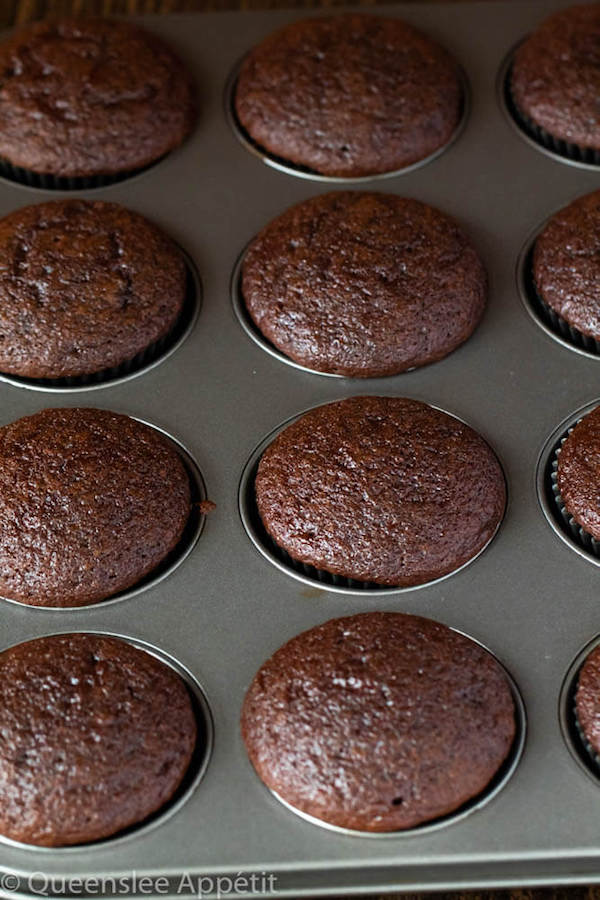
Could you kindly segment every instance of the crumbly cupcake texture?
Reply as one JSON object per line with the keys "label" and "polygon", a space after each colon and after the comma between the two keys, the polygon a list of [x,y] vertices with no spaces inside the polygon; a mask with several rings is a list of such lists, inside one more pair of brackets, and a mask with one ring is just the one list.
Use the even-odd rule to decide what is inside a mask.
{"label": "crumbly cupcake texture", "polygon": [[0,733],[3,739],[0,760],[0,834],[13,840],[39,846],[58,847],[101,840],[143,821],[171,800],[189,767],[196,741],[196,722],[189,694],[181,678],[163,662],[124,641],[100,635],[75,633],[40,638],[0,652]]}
{"label": "crumbly cupcake texture", "polygon": [[508,755],[515,736],[514,704],[507,678],[497,661],[477,643],[432,620],[400,613],[372,612],[333,620],[302,633],[283,646],[261,666],[244,699],[241,721],[242,734],[251,761],[263,782],[294,808],[335,826],[375,832],[409,829],[451,813],[486,789]]}
{"label": "crumbly cupcake texture", "polygon": [[195,120],[195,99],[191,80],[181,61],[157,36],[127,22],[102,19],[65,18],[31,25],[18,31],[0,46],[0,156],[14,165],[37,173],[71,177],[121,174],[147,166],[178,146],[189,135]]}
{"label": "crumbly cupcake texture", "polygon": [[577,424],[565,441],[558,457],[557,484],[565,509],[581,527],[596,540],[600,540],[600,502],[598,488],[600,481],[600,407],[597,407]]}
{"label": "crumbly cupcake texture", "polygon": [[447,144],[460,122],[463,98],[458,66],[445,49],[401,20],[368,15],[351,14],[299,21],[272,33],[248,54],[241,68],[235,94],[235,108],[239,121],[253,140],[272,154],[325,175],[352,177],[393,171],[423,159]]}
{"label": "crumbly cupcake texture", "polygon": [[544,21],[523,43],[516,51],[511,74],[511,93],[519,111],[553,137],[584,148],[600,150],[600,108],[598,102],[598,86],[600,79],[600,3],[576,6],[557,12]]}
{"label": "crumbly cupcake texture", "polygon": [[533,255],[533,273],[535,285],[540,298],[571,326],[586,336],[600,340],[600,190],[579,198],[553,216],[536,240]]}
{"label": "crumbly cupcake texture", "polygon": [[291,208],[267,225],[249,246],[242,265],[242,293],[246,307],[256,326],[271,343],[294,361],[318,371],[357,377],[388,376],[441,359],[469,337],[483,314],[487,291],[486,273],[474,247],[456,223],[439,211],[418,201],[384,193],[337,192],[315,197]]}
{"label": "crumbly cupcake texture", "polygon": [[108,598],[138,583],[161,563],[180,540],[191,511],[189,476],[179,455],[170,442],[156,430],[129,417],[102,409],[48,409],[0,428],[0,596],[31,605],[53,607],[83,606]]}
{"label": "crumbly cupcake texture", "polygon": [[171,332],[182,310],[186,291],[186,266],[179,248],[143,216],[112,203],[77,200],[51,202],[19,209],[0,220],[0,372],[42,380],[94,374],[129,361]]}
{"label": "crumbly cupcake texture", "polygon": [[505,484],[501,467],[491,448],[474,430],[453,417],[418,401],[403,398],[366,396],[346,399],[312,409],[283,430],[267,448],[259,463],[255,483],[257,507],[265,528],[275,543],[297,561],[343,577],[390,586],[415,586],[449,574],[473,558],[493,536],[503,516],[506,499]]}
{"label": "crumbly cupcake texture", "polygon": [[577,684],[575,709],[578,725],[591,751],[600,757],[600,646],[597,646],[587,657],[580,671]]}

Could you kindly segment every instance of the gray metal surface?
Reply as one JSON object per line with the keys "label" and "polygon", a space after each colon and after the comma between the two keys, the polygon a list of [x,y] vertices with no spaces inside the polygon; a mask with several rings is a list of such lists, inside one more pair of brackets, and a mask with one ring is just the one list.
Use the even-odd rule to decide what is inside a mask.
{"label": "gray metal surface", "polygon": [[[600,881],[600,790],[572,757],[559,728],[559,696],[565,675],[580,649],[600,632],[599,571],[558,538],[543,517],[536,494],[535,467],[546,439],[563,419],[600,396],[600,363],[558,344],[530,318],[519,298],[515,273],[518,255],[529,234],[555,209],[600,185],[600,172],[567,165],[534,149],[507,123],[496,95],[496,76],[509,49],[540,19],[563,2],[408,5],[378,9],[380,14],[400,15],[439,38],[461,60],[471,87],[471,112],[461,137],[435,161],[400,176],[373,183],[373,187],[421,199],[454,215],[475,240],[489,272],[491,289],[487,313],[472,339],[445,360],[401,376],[371,381],[324,378],[283,365],[246,336],[232,309],[229,285],[235,261],[253,234],[289,205],[330,188],[267,167],[233,136],[223,111],[223,90],[232,68],[253,43],[278,25],[299,18],[300,12],[223,13],[141,20],[173,43],[196,74],[202,99],[201,119],[191,140],[157,166],[128,181],[81,195],[120,201],[156,221],[181,244],[197,264],[204,286],[203,307],[193,332],[171,357],[138,378],[96,391],[50,395],[0,384],[0,420],[3,424],[48,405],[108,407],[153,422],[185,445],[200,465],[209,498],[218,503],[191,555],[165,581],[122,602],[60,613],[0,603],[0,647],[48,633],[89,629],[126,635],[159,648],[189,670],[205,689],[215,721],[215,747],[203,781],[177,812],[155,828],[73,853],[0,846],[0,869],[18,874],[0,883],[0,895],[32,896],[28,875],[170,876],[161,895],[181,896],[181,875],[274,873],[278,892],[292,896],[397,889],[453,888]],[[491,648],[515,677],[527,709],[529,731],[524,756],[509,783],[487,806],[441,830],[377,841],[325,831],[286,810],[262,785],[247,762],[237,723],[244,692],[258,665],[287,638],[330,617],[378,608],[425,614],[467,633]],[[435,404],[468,421],[488,439],[505,466],[510,502],[499,533],[481,558],[446,580],[415,591],[371,597],[329,591],[301,584],[260,555],[244,530],[237,506],[241,473],[255,447],[284,420],[317,403],[362,393],[407,395]],[[0,185],[0,214],[58,195],[4,183]],[[55,895],[86,895],[69,887]]]}

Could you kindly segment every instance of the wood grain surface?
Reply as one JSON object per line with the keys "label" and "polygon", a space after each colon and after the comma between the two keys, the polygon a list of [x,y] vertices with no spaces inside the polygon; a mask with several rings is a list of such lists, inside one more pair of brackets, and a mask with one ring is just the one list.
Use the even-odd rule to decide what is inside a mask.
{"label": "wood grain surface", "polygon": [[[345,5],[375,6],[378,0],[0,0],[0,27],[5,28],[45,18],[71,14],[104,15],[164,14],[182,12],[196,12],[241,9],[254,9],[331,7]],[[377,900],[458,900],[600,900],[600,887],[587,887],[565,888],[557,887],[531,890],[501,890],[463,893],[401,894],[377,895]],[[351,900],[351,898],[339,896],[328,900]],[[457,2],[457,0],[444,0],[444,2]],[[424,0],[412,0],[412,2],[424,2]]]}

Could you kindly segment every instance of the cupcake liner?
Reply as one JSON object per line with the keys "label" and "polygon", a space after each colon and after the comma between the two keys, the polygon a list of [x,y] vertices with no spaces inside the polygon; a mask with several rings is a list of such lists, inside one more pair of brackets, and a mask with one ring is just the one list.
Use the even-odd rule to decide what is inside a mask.
{"label": "cupcake liner", "polygon": [[142,350],[132,358],[119,364],[91,374],[53,378],[32,378],[0,372],[0,378],[20,386],[33,388],[72,389],[90,387],[106,383],[132,375],[161,358],[184,334],[193,320],[198,301],[194,277],[190,268],[186,263],[186,291],[182,309],[174,325],[168,333]]}
{"label": "cupcake liner", "polygon": [[160,161],[158,160],[146,166],[110,175],[106,174],[91,176],[62,176],[38,173],[28,169],[14,165],[5,159],[0,159],[0,176],[16,183],[37,189],[62,191],[85,190],[104,187],[130,178],[143,172]]}
{"label": "cupcake liner", "polygon": [[563,318],[543,300],[538,291],[533,274],[532,262],[534,245],[532,245],[525,260],[524,279],[525,288],[533,308],[539,317],[550,329],[556,336],[571,344],[574,348],[583,350],[588,353],[600,356],[600,342],[589,336],[584,334],[569,323]]}
{"label": "cupcake liner", "polygon": [[504,88],[506,105],[512,117],[523,132],[542,147],[565,159],[589,165],[600,166],[600,151],[589,148],[585,148],[553,136],[545,129],[534,122],[519,109],[513,96],[511,87],[512,65],[507,72]]}
{"label": "cupcake liner", "polygon": [[559,490],[557,479],[558,461],[563,444],[576,426],[574,424],[560,440],[556,447],[551,461],[550,480],[550,485],[558,516],[558,520],[563,530],[576,544],[587,552],[600,559],[600,542],[597,541],[577,523],[567,510]]}

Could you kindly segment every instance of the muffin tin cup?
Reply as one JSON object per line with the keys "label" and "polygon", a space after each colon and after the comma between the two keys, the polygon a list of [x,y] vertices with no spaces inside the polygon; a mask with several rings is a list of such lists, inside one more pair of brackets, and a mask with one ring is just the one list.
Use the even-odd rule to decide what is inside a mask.
{"label": "muffin tin cup", "polygon": [[19,842],[0,834],[0,844],[44,855],[85,853],[96,848],[106,849],[145,835],[164,824],[168,819],[177,814],[198,787],[206,772],[211,758],[214,741],[214,723],[209,703],[203,688],[192,672],[174,657],[154,645],[130,636],[109,631],[90,629],[79,631],[72,629],[67,631],[51,632],[40,637],[77,633],[93,634],[119,639],[151,655],[173,670],[184,682],[191,700],[197,728],[196,745],[187,772],[172,798],[167,803],[144,820],[108,837],[88,843],[58,847],[47,847]]}
{"label": "muffin tin cup", "polygon": [[130,360],[113,367],[88,375],[41,379],[9,374],[0,371],[0,381],[18,387],[42,392],[61,393],[71,393],[95,390],[112,386],[142,375],[159,365],[177,351],[193,330],[200,313],[202,302],[202,283],[194,262],[186,252],[179,248],[184,258],[186,266],[186,288],[182,309],[174,325],[166,335],[154,342]]}
{"label": "muffin tin cup", "polygon": [[344,185],[359,184],[390,178],[410,173],[435,160],[455,143],[463,132],[470,114],[470,87],[466,74],[462,68],[458,66],[460,80],[462,91],[462,107],[459,121],[449,140],[435,151],[422,159],[403,167],[391,171],[360,176],[332,176],[322,174],[310,168],[293,163],[271,153],[253,139],[239,121],[235,109],[234,101],[237,82],[240,71],[246,56],[237,61],[226,82],[224,94],[224,112],[231,129],[238,140],[249,152],[260,159],[267,165],[281,172],[300,178],[323,183]]}
{"label": "muffin tin cup", "polygon": [[571,664],[563,682],[559,697],[559,720],[561,732],[564,740],[571,755],[580,768],[600,787],[600,758],[586,739],[577,717],[575,699],[581,670],[588,656],[600,643],[600,636],[597,636],[582,649]]}
{"label": "muffin tin cup", "polygon": [[533,275],[533,254],[536,241],[552,217],[550,217],[529,236],[518,257],[516,271],[516,280],[520,297],[527,312],[536,323],[548,335],[563,346],[591,359],[600,359],[600,342],[591,337],[584,334],[571,325],[546,303],[541,297],[537,289]]}
{"label": "muffin tin cup", "polygon": [[[507,499],[503,515],[494,532],[488,540],[473,557],[452,571],[437,578],[416,585],[400,586],[387,586],[368,581],[362,581],[331,573],[295,559],[272,539],[263,525],[255,500],[255,479],[261,456],[280,433],[316,406],[313,406],[288,419],[267,435],[255,449],[244,468],[238,490],[238,502],[241,519],[247,534],[259,553],[278,569],[295,579],[311,587],[342,594],[359,594],[366,597],[379,597],[404,593],[435,585],[453,576],[473,563],[489,546],[500,529],[508,504],[508,486],[505,479]],[[464,424],[468,424],[458,417],[432,404],[427,404]],[[496,453],[492,450],[497,459],[504,475],[504,468]]]}
{"label": "muffin tin cup", "polygon": [[579,525],[566,509],[557,484],[558,461],[563,444],[576,425],[589,413],[600,404],[600,399],[586,406],[564,420],[550,436],[543,448],[538,461],[536,476],[536,484],[539,501],[546,519],[558,537],[580,555],[597,566],[600,566],[600,543]]}
{"label": "muffin tin cup", "polygon": [[64,192],[69,191],[93,190],[110,186],[135,177],[149,170],[159,163],[165,156],[145,166],[115,174],[107,174],[91,176],[62,176],[40,173],[15,165],[4,159],[0,159],[0,177],[17,184],[37,190],[58,191]]}
{"label": "muffin tin cup", "polygon": [[509,122],[524,140],[534,147],[548,156],[563,163],[584,169],[597,170],[600,166],[600,152],[589,148],[584,148],[553,136],[543,128],[535,123],[518,109],[512,94],[511,85],[511,72],[515,54],[522,41],[519,41],[512,49],[504,60],[499,72],[497,82],[497,93],[500,104]]}
{"label": "muffin tin cup", "polygon": [[485,789],[452,812],[412,828],[393,831],[375,832],[351,829],[335,825],[304,812],[283,799],[274,789],[264,788],[288,810],[307,822],[337,834],[357,838],[381,840],[395,840],[430,834],[463,820],[470,815],[480,810],[493,800],[508,783],[519,765],[526,744],[527,726],[526,709],[518,686],[511,674],[490,649],[482,643],[456,628],[450,628],[456,633],[472,641],[492,656],[503,671],[509,685],[514,705],[515,715],[515,736],[507,757]]}
{"label": "muffin tin cup", "polygon": [[207,516],[202,510],[201,504],[207,500],[206,486],[200,469],[195,459],[182,444],[165,431],[152,423],[132,415],[132,418],[153,429],[165,437],[178,453],[189,477],[191,496],[191,512],[181,537],[177,544],[159,565],[136,584],[116,594],[92,603],[79,606],[64,606],[60,607],[32,605],[10,598],[0,596],[0,601],[12,604],[27,610],[35,610],[59,614],[88,611],[99,607],[103,607],[133,598],[146,591],[154,588],[167,578],[184,562],[194,549],[201,536]]}

